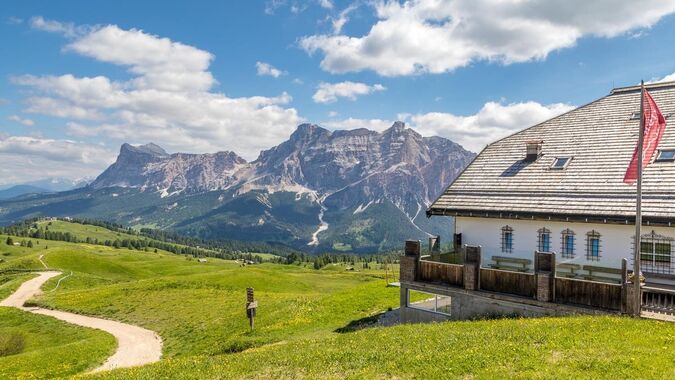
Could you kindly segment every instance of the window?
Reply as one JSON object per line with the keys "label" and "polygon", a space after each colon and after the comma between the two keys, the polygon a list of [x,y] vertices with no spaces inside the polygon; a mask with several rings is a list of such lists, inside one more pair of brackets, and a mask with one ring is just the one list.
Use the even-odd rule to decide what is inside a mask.
{"label": "window", "polygon": [[599,261],[600,255],[600,235],[597,231],[593,230],[587,233],[587,248],[586,253],[588,261],[589,260],[595,261]]}
{"label": "window", "polygon": [[502,252],[507,253],[512,253],[513,249],[513,230],[514,229],[509,226],[506,226],[502,227],[502,233],[501,244]]}
{"label": "window", "polygon": [[663,149],[659,151],[655,161],[659,162],[670,161],[670,162],[675,161],[675,149]]}
{"label": "window", "polygon": [[550,168],[553,169],[560,170],[565,169],[571,160],[573,158],[569,157],[556,157],[553,162]]}
{"label": "window", "polygon": [[575,235],[573,231],[569,229],[565,229],[567,230],[562,231],[562,257],[566,258],[570,258],[574,257],[574,251]]}
{"label": "window", "polygon": [[541,252],[549,252],[551,251],[550,246],[550,235],[551,235],[550,231],[546,228],[542,228],[538,230],[538,250]]}
{"label": "window", "polygon": [[649,234],[642,235],[640,247],[640,262],[645,272],[667,274],[671,274],[675,273],[675,259],[673,259],[672,252],[673,239],[657,234],[653,231]]}
{"label": "window", "polygon": [[408,294],[407,305],[408,307],[446,315],[451,315],[451,297],[447,296],[424,292],[408,289]]}

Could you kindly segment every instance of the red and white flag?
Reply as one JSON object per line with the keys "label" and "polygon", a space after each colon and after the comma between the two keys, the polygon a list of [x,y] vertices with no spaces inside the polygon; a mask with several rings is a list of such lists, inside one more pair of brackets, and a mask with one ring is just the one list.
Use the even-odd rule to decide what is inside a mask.
{"label": "red and white flag", "polygon": [[[657,148],[666,127],[666,122],[655,101],[646,89],[644,90],[643,111],[644,138],[643,143],[643,158],[642,167],[643,169],[648,165],[651,160],[653,155]],[[638,146],[636,145],[632,159],[624,177],[624,183],[631,185],[637,180],[638,170]]]}

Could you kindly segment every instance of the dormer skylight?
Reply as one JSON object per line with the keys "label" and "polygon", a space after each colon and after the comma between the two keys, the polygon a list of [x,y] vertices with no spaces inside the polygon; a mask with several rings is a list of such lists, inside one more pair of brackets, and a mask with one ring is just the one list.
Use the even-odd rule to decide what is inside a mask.
{"label": "dormer skylight", "polygon": [[675,161],[675,149],[662,149],[658,151],[658,154],[655,161],[660,162],[671,162]]}
{"label": "dormer skylight", "polygon": [[553,169],[560,170],[565,169],[571,160],[573,158],[568,156],[569,157],[556,157],[553,162],[550,168]]}

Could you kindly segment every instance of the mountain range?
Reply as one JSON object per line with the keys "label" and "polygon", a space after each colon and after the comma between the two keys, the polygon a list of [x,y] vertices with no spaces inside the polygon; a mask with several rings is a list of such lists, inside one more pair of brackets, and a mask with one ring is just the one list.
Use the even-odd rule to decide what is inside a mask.
{"label": "mountain range", "polygon": [[439,137],[423,137],[399,121],[386,130],[381,133],[365,129],[330,131],[314,124],[301,124],[286,142],[260,153],[256,160],[249,162],[231,151],[208,154],[168,153],[156,144],[136,146],[122,144],[117,161],[86,187],[54,194],[33,195],[0,202],[0,223],[9,223],[34,216],[67,216],[105,219],[132,226],[169,229],[204,239],[227,239],[278,242],[309,251],[340,251],[373,252],[399,247],[405,238],[423,239],[432,234],[450,237],[452,221],[441,218],[427,219],[424,210],[476,155],[450,140]]}

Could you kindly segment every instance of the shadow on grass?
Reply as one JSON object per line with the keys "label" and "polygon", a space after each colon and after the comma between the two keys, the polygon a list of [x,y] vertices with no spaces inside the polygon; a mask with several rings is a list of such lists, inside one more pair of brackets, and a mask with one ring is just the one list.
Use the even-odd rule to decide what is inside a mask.
{"label": "shadow on grass", "polygon": [[348,333],[353,332],[367,328],[375,327],[380,325],[380,319],[386,314],[383,312],[374,315],[351,321],[345,326],[339,328],[333,331],[339,333]]}

